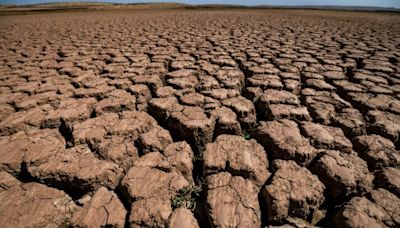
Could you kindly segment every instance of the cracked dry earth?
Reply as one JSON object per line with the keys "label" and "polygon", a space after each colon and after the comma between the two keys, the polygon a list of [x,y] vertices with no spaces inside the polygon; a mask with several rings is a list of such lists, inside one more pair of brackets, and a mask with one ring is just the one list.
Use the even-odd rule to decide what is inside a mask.
{"label": "cracked dry earth", "polygon": [[0,223],[2,227],[280,227],[400,227],[400,16],[395,14],[276,10],[159,10],[155,11],[122,11],[46,14],[0,17]]}

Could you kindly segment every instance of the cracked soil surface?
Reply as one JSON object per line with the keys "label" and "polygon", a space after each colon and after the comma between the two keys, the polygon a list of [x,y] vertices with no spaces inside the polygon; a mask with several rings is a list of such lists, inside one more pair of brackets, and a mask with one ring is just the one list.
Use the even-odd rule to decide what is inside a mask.
{"label": "cracked soil surface", "polygon": [[400,15],[385,13],[291,10],[152,10],[56,13],[0,17],[0,227],[315,227],[400,227]]}

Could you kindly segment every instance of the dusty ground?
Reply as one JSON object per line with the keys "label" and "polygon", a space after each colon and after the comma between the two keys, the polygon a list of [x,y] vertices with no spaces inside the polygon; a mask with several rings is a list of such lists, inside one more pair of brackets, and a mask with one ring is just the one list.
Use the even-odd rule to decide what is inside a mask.
{"label": "dusty ground", "polygon": [[400,15],[390,14],[319,11],[247,10],[156,10],[144,11],[92,12],[3,16],[0,20],[0,221],[1,227],[45,227],[62,226],[85,227],[115,226],[192,227],[249,227],[272,226],[299,227],[322,226],[345,227],[400,227],[400,37]]}

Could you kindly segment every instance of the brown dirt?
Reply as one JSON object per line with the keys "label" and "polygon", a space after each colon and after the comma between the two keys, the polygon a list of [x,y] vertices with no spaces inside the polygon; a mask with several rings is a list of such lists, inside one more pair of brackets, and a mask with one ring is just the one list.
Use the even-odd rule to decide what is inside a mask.
{"label": "brown dirt", "polygon": [[197,10],[193,9],[72,12],[10,16],[3,15],[0,19],[0,202],[0,222],[2,227],[104,227],[255,227],[266,226],[309,227],[314,226],[355,227],[374,226],[399,227],[400,163],[400,14],[328,11],[239,9]]}

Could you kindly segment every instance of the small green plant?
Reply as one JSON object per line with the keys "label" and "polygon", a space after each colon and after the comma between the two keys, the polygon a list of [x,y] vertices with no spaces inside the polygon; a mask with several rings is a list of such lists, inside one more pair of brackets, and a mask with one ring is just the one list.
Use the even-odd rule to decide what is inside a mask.
{"label": "small green plant", "polygon": [[200,197],[205,185],[205,180],[201,178],[197,182],[199,183],[196,185],[191,185],[187,187],[185,187],[179,190],[177,194],[171,199],[171,203],[173,208],[177,208],[184,207],[193,211],[196,207],[196,202]]}
{"label": "small green plant", "polygon": [[251,133],[247,130],[243,130],[243,135],[244,139],[249,140],[251,137]]}
{"label": "small green plant", "polygon": [[257,125],[255,124],[251,125],[249,128],[243,129],[242,134],[242,136],[245,137],[243,138],[247,140],[251,139],[252,135],[253,134],[257,127]]}

